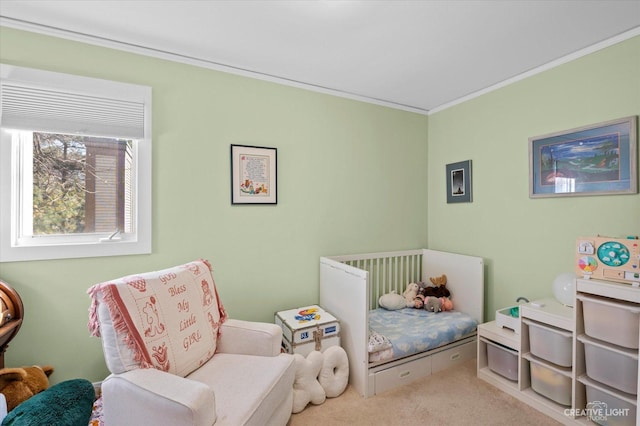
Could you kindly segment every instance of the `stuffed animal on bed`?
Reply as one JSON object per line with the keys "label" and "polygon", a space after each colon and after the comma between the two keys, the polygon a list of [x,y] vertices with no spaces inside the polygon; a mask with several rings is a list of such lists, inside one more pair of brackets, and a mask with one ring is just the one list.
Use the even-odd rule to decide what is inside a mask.
{"label": "stuffed animal on bed", "polygon": [[424,304],[424,295],[423,295],[419,293],[414,299],[414,308],[419,309],[423,308]]}
{"label": "stuffed animal on bed", "polygon": [[419,288],[418,284],[414,283],[409,283],[406,288],[406,289],[403,294],[404,297],[406,301],[406,307],[415,307],[414,299],[415,299],[418,293]]}
{"label": "stuffed animal on bed", "polygon": [[439,298],[432,296],[427,296],[425,299],[424,308],[425,310],[436,313],[441,311],[441,303]]}
{"label": "stuffed animal on bed", "polygon": [[439,277],[431,277],[430,280],[433,286],[429,286],[424,289],[425,296],[446,297],[450,297],[450,291],[446,288],[447,278],[444,274]]}
{"label": "stuffed animal on bed", "polygon": [[448,311],[453,310],[453,304],[451,300],[449,298],[445,297],[441,297],[439,298],[441,305],[441,310],[444,311]]}
{"label": "stuffed animal on bed", "polygon": [[385,309],[390,310],[397,310],[405,308],[407,303],[403,296],[392,291],[392,292],[383,295],[379,298],[378,302],[379,306]]}

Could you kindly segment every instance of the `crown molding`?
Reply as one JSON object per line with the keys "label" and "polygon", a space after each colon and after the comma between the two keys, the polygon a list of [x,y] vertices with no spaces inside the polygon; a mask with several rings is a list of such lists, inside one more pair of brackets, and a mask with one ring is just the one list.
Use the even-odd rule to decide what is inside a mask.
{"label": "crown molding", "polygon": [[421,114],[426,116],[429,111],[416,107],[392,102],[316,85],[241,68],[176,53],[123,42],[107,38],[99,37],[63,29],[0,16],[0,26],[12,28],[94,45],[166,60],[238,75],[294,87],[335,96]]}
{"label": "crown molding", "polygon": [[63,29],[0,16],[0,26],[12,28],[99,46],[186,64],[289,86],[349,99],[425,115],[429,115],[439,112],[548,70],[640,35],[640,27],[635,28],[527,71],[495,84],[429,110],[407,105],[391,102],[321,86],[244,69],[167,51],[159,50],[106,38],[99,37]]}

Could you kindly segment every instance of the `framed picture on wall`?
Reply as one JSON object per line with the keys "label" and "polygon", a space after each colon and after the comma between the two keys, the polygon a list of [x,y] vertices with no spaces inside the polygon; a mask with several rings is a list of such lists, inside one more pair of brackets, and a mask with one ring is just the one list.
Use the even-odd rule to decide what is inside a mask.
{"label": "framed picture on wall", "polygon": [[447,199],[447,203],[451,203],[472,202],[471,171],[471,160],[459,162],[446,165]]}
{"label": "framed picture on wall", "polygon": [[619,194],[634,194],[638,192],[637,179],[637,115],[531,138],[529,140],[529,194],[531,198],[569,196]]}
{"label": "framed picture on wall", "polygon": [[277,204],[277,149],[273,148],[242,145],[231,145],[231,204]]}

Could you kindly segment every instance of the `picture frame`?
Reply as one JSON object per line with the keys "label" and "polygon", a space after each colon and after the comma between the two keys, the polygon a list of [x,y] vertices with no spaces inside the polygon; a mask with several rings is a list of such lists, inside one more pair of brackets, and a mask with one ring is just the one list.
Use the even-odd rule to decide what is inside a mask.
{"label": "picture frame", "polygon": [[277,148],[231,144],[231,201],[232,205],[243,204],[277,204]]}
{"label": "picture frame", "polygon": [[637,172],[637,116],[631,116],[554,133],[529,138],[529,198],[623,194],[634,194],[638,193]]}
{"label": "picture frame", "polygon": [[457,203],[472,202],[471,167],[471,160],[467,160],[446,165],[446,177],[447,203]]}

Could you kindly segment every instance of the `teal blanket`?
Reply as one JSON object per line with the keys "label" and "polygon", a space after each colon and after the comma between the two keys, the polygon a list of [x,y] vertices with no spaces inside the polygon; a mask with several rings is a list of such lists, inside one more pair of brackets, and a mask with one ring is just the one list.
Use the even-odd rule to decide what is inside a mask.
{"label": "teal blanket", "polygon": [[93,386],[90,382],[84,379],[74,379],[59,383],[42,392],[37,394],[15,407],[2,421],[2,426],[87,426],[91,416],[95,393]]}

